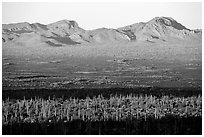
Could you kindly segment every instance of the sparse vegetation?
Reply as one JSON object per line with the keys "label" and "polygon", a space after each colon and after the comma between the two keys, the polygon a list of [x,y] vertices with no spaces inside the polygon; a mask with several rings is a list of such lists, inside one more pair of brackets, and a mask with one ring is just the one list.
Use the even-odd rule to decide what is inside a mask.
{"label": "sparse vegetation", "polygon": [[202,117],[202,99],[201,95],[188,97],[165,96],[159,97],[148,95],[143,96],[141,95],[135,96],[130,94],[125,96],[120,95],[116,96],[110,96],[109,98],[105,98],[101,95],[92,97],[93,98],[87,97],[85,99],[73,98],[69,98],[65,99],[61,98],[52,98],[44,99],[40,98],[28,99],[19,99],[15,100],[9,99],[3,101],[2,104],[3,105],[2,116],[3,127],[19,123],[20,124],[31,123],[56,123],[63,122],[65,123],[79,120],[83,122],[103,122],[107,121],[124,122],[129,121],[133,122],[136,121],[147,121],[151,119],[157,120],[172,117],[179,119],[193,117]]}

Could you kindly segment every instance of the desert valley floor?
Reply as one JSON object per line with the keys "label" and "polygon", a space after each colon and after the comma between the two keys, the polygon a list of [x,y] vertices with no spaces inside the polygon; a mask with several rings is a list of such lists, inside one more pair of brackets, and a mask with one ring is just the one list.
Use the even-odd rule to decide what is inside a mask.
{"label": "desert valley floor", "polygon": [[80,88],[87,87],[108,87],[112,86],[131,87],[149,87],[153,86],[170,87],[190,87],[201,88],[202,68],[201,56],[202,56],[201,44],[197,43],[184,42],[182,43],[151,43],[147,42],[141,43],[128,43],[89,45],[79,45],[63,47],[51,47],[44,45],[7,45],[3,46],[3,89],[40,88],[71,88],[76,87]]}

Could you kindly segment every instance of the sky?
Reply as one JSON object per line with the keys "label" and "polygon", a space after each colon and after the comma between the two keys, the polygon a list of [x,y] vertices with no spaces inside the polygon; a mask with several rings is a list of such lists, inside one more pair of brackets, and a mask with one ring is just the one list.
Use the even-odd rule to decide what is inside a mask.
{"label": "sky", "polygon": [[166,17],[171,17],[183,25],[190,29],[202,28],[202,2],[173,2],[175,3],[167,2],[152,2],[154,3],[146,2],[142,3],[134,2],[96,2],[98,3],[90,2],[84,2],[86,3],[79,2],[75,3],[71,2],[65,3],[43,2],[33,2],[35,3],[27,2],[2,2],[2,23],[4,24],[22,22],[49,24],[57,21],[65,19],[70,20],[74,20],[78,23],[81,28],[88,30],[105,27],[108,28],[116,28],[140,22],[146,22],[150,20],[155,17],[165,16]]}

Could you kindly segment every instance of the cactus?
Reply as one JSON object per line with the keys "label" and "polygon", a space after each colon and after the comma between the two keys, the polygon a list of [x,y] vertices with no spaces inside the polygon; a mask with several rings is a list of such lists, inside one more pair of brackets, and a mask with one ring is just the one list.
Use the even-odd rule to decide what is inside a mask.
{"label": "cactus", "polygon": [[41,98],[37,98],[28,100],[27,99],[12,101],[8,99],[2,102],[2,116],[3,124],[5,124],[23,121],[29,122],[34,120],[32,119],[38,119],[42,122],[49,119],[53,119],[57,121],[66,119],[67,121],[71,121],[75,119],[80,119],[84,121],[105,121],[111,119],[115,121],[121,121],[127,119],[138,119],[142,118],[146,119],[149,117],[153,117],[156,119],[163,117],[170,114],[180,117],[193,116],[202,116],[202,96],[184,97],[176,97],[162,96],[161,98],[157,98],[151,95],[141,96],[135,96],[131,95],[125,96],[112,96],[109,98],[104,98],[101,94],[100,96],[91,98],[87,97],[86,99],[71,98],[63,100],[54,98],[52,99],[45,100]]}

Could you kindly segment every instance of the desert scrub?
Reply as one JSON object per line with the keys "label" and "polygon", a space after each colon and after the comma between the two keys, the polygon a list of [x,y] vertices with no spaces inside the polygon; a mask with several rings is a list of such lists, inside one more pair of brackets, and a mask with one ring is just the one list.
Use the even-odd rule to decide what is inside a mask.
{"label": "desert scrub", "polygon": [[47,122],[55,122],[63,120],[65,122],[76,120],[91,121],[106,121],[110,120],[117,121],[122,121],[128,119],[145,119],[150,118],[159,119],[163,117],[171,115],[177,117],[202,116],[202,95],[188,97],[184,97],[166,96],[158,97],[150,95],[140,96],[135,96],[130,94],[126,96],[110,96],[109,98],[105,98],[101,95],[93,97],[94,98],[86,97],[85,99],[71,98],[66,99],[58,98],[51,98],[47,99],[37,98],[32,99],[12,100],[8,99],[2,102],[2,120],[4,125],[8,124],[17,123],[22,123]]}

